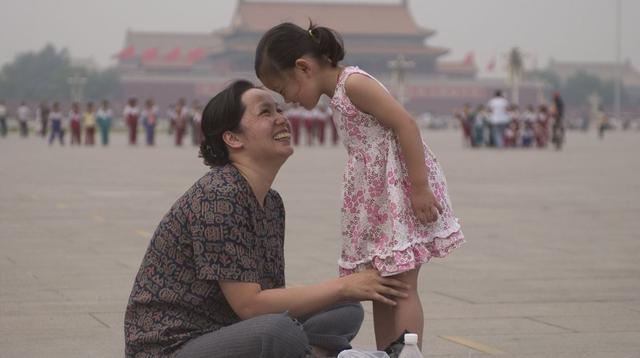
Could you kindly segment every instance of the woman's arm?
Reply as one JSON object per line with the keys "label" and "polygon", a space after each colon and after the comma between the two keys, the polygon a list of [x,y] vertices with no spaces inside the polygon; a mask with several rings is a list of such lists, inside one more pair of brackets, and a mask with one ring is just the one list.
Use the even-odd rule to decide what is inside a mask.
{"label": "woman's arm", "polygon": [[220,281],[219,284],[225,297],[236,314],[243,320],[269,313],[276,313],[288,311],[293,317],[303,317],[323,310],[334,304],[344,301],[351,301],[374,300],[394,306],[396,302],[389,297],[407,297],[405,290],[410,287],[396,279],[382,277],[374,270],[365,271],[313,285],[297,287],[262,290],[259,284],[234,281]]}
{"label": "woman's arm", "polygon": [[382,125],[392,129],[396,133],[407,167],[409,181],[411,185],[412,204],[416,215],[422,222],[434,222],[442,208],[433,195],[429,186],[428,177],[428,169],[426,165],[422,140],[419,128],[410,114],[374,79],[361,75],[352,75],[347,80],[345,86],[347,96],[358,109],[375,117]]}

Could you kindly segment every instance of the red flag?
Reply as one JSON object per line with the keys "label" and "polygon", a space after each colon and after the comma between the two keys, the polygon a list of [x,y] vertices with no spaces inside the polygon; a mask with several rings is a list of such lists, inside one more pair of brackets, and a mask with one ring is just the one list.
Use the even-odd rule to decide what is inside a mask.
{"label": "red flag", "polygon": [[149,61],[154,60],[157,56],[158,53],[157,48],[148,48],[142,53],[141,57],[142,61]]}
{"label": "red flag", "polygon": [[167,61],[171,62],[179,60],[181,56],[181,49],[180,47],[176,47],[164,56],[164,60]]}
{"label": "red flag", "polygon": [[190,63],[194,63],[198,61],[204,57],[205,56],[205,52],[203,48],[195,48],[191,50],[190,50],[187,56],[187,58]]}
{"label": "red flag", "polygon": [[496,60],[495,55],[494,58],[493,56],[488,64],[487,63],[486,70],[490,72],[494,70],[496,65]]}
{"label": "red flag", "polygon": [[126,60],[135,57],[135,47],[133,46],[128,46],[122,50],[117,54],[114,56],[120,60]]}
{"label": "red flag", "polygon": [[475,62],[475,56],[473,51],[467,53],[464,58],[463,60],[463,64],[469,66],[473,65]]}

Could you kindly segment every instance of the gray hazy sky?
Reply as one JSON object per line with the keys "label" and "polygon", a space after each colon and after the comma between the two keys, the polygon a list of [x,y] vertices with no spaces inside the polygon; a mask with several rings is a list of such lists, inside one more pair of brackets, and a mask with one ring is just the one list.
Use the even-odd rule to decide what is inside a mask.
{"label": "gray hazy sky", "polygon": [[[551,57],[561,61],[615,61],[615,0],[409,0],[410,7],[417,24],[438,31],[427,43],[450,48],[451,52],[445,59],[462,59],[467,52],[474,51],[478,65],[482,71],[493,56],[500,57],[516,44],[533,59],[537,57],[538,67],[545,67]],[[57,47],[67,47],[75,58],[93,57],[101,66],[113,64],[112,55],[123,47],[126,29],[181,32],[208,32],[228,25],[236,4],[236,0],[192,0],[170,1],[134,0],[0,0],[0,65],[9,62],[20,52],[40,49],[47,43],[52,43]],[[622,60],[630,59],[636,68],[640,68],[640,20],[640,0],[622,0]],[[400,0],[351,0],[351,2],[396,2]],[[502,67],[498,59],[498,71]]]}

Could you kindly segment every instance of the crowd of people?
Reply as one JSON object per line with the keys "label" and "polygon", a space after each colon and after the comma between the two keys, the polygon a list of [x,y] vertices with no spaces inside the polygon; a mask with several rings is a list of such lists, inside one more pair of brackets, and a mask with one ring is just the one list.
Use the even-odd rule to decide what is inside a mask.
{"label": "crowd of people", "polygon": [[523,108],[511,103],[503,96],[502,92],[498,90],[493,98],[486,104],[479,104],[474,108],[469,104],[465,104],[462,110],[454,114],[461,126],[465,145],[474,147],[513,148],[519,147],[528,148],[545,148],[551,143],[557,149],[561,149],[564,142],[565,127],[563,122],[564,114],[564,103],[559,93],[554,93],[551,107],[543,104],[536,107],[529,105]]}
{"label": "crowd of people", "polygon": [[[152,147],[155,143],[156,129],[160,119],[159,109],[153,99],[148,99],[139,107],[137,98],[132,97],[128,99],[121,116],[116,116],[108,100],[104,100],[98,105],[90,101],[83,106],[78,102],[73,102],[67,113],[59,102],[53,102],[51,106],[46,102],[41,102],[36,108],[34,114],[25,101],[21,102],[15,112],[15,118],[18,123],[18,130],[21,137],[28,137],[32,126],[37,134],[47,139],[49,144],[53,145],[56,141],[64,146],[66,132],[70,137],[70,145],[81,145],[92,146],[96,144],[95,135],[99,132],[100,142],[104,147],[108,145],[114,121],[121,118],[124,122],[128,132],[128,143],[135,146],[138,141],[138,132],[141,127],[144,132],[145,144]],[[181,98],[175,105],[171,105],[165,114],[169,122],[168,133],[174,136],[176,146],[181,146],[189,129],[193,145],[199,145],[202,140],[200,130],[200,121],[202,108],[197,100],[193,100],[191,108],[187,106],[186,100]],[[0,100],[0,134],[3,138],[8,132],[8,111],[4,102]]]}
{"label": "crowd of people", "polygon": [[[122,120],[127,132],[129,145],[138,145],[138,133],[141,129],[144,136],[144,143],[149,146],[155,145],[157,128],[161,120],[167,120],[167,133],[173,137],[175,146],[182,146],[185,137],[190,136],[191,142],[195,147],[202,142],[201,119],[203,109],[198,100],[194,100],[190,107],[183,97],[174,104],[169,105],[163,116],[153,99],[148,99],[141,105],[136,97],[129,98],[120,115],[116,115],[109,101],[104,100],[98,105],[91,101],[86,103],[83,109],[80,103],[74,101],[66,113],[59,102],[53,102],[51,106],[46,102],[41,102],[33,111],[24,100],[20,103],[13,116],[17,122],[18,133],[22,137],[28,137],[30,132],[34,131],[47,140],[50,145],[57,143],[65,145],[65,135],[69,132],[70,144],[92,146],[96,144],[95,135],[99,135],[101,144],[106,147],[109,143],[110,134],[116,120]],[[322,102],[312,110],[307,110],[296,104],[288,106],[284,112],[292,127],[294,145],[301,145],[304,138],[304,144],[308,146],[329,144],[337,145],[339,140],[337,130],[332,119],[332,111],[328,104]],[[0,100],[0,135],[3,137],[8,135],[8,111],[4,102]]]}

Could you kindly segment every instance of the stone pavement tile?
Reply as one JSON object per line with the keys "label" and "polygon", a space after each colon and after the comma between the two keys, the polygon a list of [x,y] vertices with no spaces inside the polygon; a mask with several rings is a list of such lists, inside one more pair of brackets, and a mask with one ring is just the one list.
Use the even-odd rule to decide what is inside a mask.
{"label": "stone pavement tile", "polygon": [[521,280],[504,282],[496,281],[481,282],[477,281],[467,281],[465,285],[447,287],[439,290],[439,292],[468,300],[477,303],[504,303],[527,302],[568,302],[611,301],[624,301],[640,295],[640,278],[614,278],[610,279],[583,279],[561,280]]}
{"label": "stone pavement tile", "polygon": [[549,353],[520,353],[512,355],[502,355],[499,357],[509,358],[507,357],[522,358],[547,358],[551,357],[556,358],[640,358],[640,353],[634,352],[627,352],[605,351],[575,351],[573,352],[554,352],[552,356],[549,355]]}
{"label": "stone pavement tile", "polygon": [[123,310],[127,303],[120,298],[112,301],[43,301],[21,301],[3,302],[0,306],[0,314],[7,314],[16,316],[21,312],[26,315],[49,314],[88,314],[94,312],[114,312]]}
{"label": "stone pavement tile", "polygon": [[581,357],[581,352],[617,352],[640,355],[640,332],[619,332],[613,333],[600,332],[596,333],[569,333],[535,334],[481,335],[469,335],[467,338],[487,344],[515,357],[526,354],[545,354],[549,357],[555,357],[555,354],[563,353],[567,354],[572,353],[577,357]]}
{"label": "stone pavement tile", "polygon": [[578,316],[593,316],[605,319],[609,317],[622,316],[638,317],[640,311],[634,311],[628,304],[628,302],[555,302],[551,303],[543,302],[517,303],[466,304],[462,303],[441,305],[423,301],[424,313],[425,317],[434,319],[449,318],[490,318],[492,317],[501,318],[549,316],[553,317]]}
{"label": "stone pavement tile", "polygon": [[120,357],[124,357],[124,347],[120,333],[120,338],[110,332],[102,330],[88,330],[90,331],[77,332],[73,335],[62,337],[53,336],[49,337],[41,337],[34,340],[25,339],[2,345],[2,358],[31,358],[54,357],[109,358]]}
{"label": "stone pavement tile", "polygon": [[430,332],[437,335],[452,336],[487,335],[514,334],[544,334],[563,333],[570,332],[570,329],[566,329],[525,318],[478,318],[474,319],[464,318],[456,319],[426,319],[425,327]]}
{"label": "stone pavement tile", "polygon": [[536,316],[530,318],[537,321],[546,323],[572,330],[576,332],[640,332],[640,314],[615,315],[611,314],[605,317],[599,316]]}

